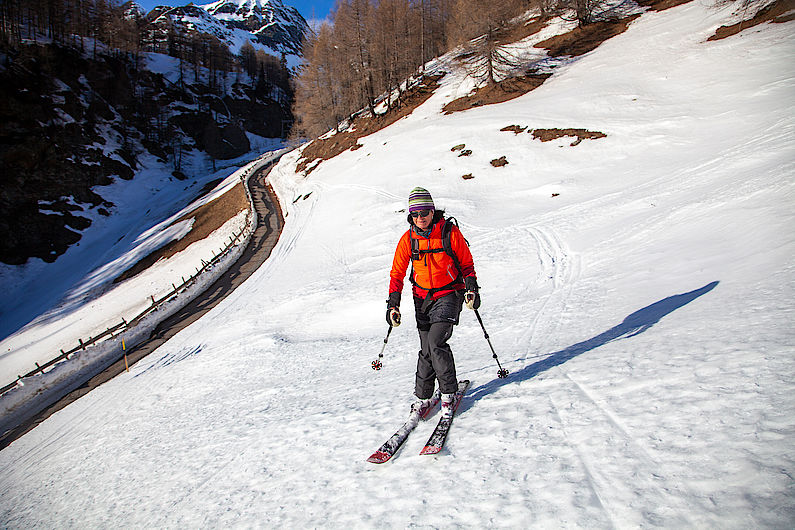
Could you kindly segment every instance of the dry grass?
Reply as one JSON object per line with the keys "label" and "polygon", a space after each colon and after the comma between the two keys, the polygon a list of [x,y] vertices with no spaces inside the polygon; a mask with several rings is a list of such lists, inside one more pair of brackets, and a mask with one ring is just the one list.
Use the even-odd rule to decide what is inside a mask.
{"label": "dry grass", "polygon": [[[594,23],[582,28],[578,27],[571,31],[537,43],[534,47],[547,49],[549,57],[576,56],[590,52],[606,40],[624,32],[632,21],[640,15],[634,15],[626,18]],[[509,78],[497,83],[480,88],[473,93],[448,103],[443,110],[447,114],[490,104],[502,103],[519,97],[541,86],[552,74],[531,73],[527,75]],[[519,40],[540,31],[546,23],[538,19],[534,19],[508,33],[500,40],[503,44]]]}
{"label": "dry grass", "polygon": [[321,162],[332,158],[348,150],[356,150],[362,146],[358,143],[359,138],[367,136],[387,127],[402,118],[409,115],[419,106],[430,98],[438,87],[438,82],[443,76],[425,76],[419,84],[402,95],[400,106],[389,109],[386,113],[375,116],[358,117],[353,120],[351,131],[341,132],[324,139],[313,140],[302,152],[302,157],[296,167],[296,173],[305,172],[309,174]]}
{"label": "dry grass", "polygon": [[525,76],[510,78],[477,90],[472,94],[455,100],[444,106],[443,111],[447,114],[462,111],[481,106],[505,102],[521,96],[541,86],[552,74],[530,74]]}
{"label": "dry grass", "polygon": [[636,0],[639,5],[644,7],[648,7],[654,11],[662,11],[688,3],[693,0]]}
{"label": "dry grass", "polygon": [[777,1],[765,7],[759,11],[752,18],[730,26],[723,26],[717,29],[714,35],[706,39],[709,41],[720,40],[739,33],[744,30],[766,22],[777,23],[783,23],[795,19],[795,13],[791,13],[795,8],[795,0],[777,0]]}
{"label": "dry grass", "polygon": [[637,14],[629,17],[607,21],[596,22],[583,27],[578,27],[569,32],[547,39],[536,44],[536,48],[546,49],[549,57],[573,56],[579,56],[594,50],[605,41],[626,31],[630,23],[641,15]]}
{"label": "dry grass", "polygon": [[161,259],[169,258],[185,249],[193,243],[204,239],[241,211],[249,208],[250,204],[243,188],[242,182],[238,184],[218,198],[200,207],[179,219],[175,223],[195,218],[191,231],[182,238],[171,242],[151,253],[142,259],[115,279],[114,284],[130,278],[147,269]]}
{"label": "dry grass", "polygon": [[531,132],[533,138],[541,141],[546,142],[565,137],[572,137],[577,139],[570,145],[575,146],[585,139],[594,139],[605,138],[606,134],[596,131],[589,131],[585,129],[575,129],[571,128],[567,129],[536,129]]}
{"label": "dry grass", "polygon": [[526,126],[512,125],[505,127],[501,129],[501,132],[514,132],[515,134],[519,134],[525,131],[527,128]]}
{"label": "dry grass", "polygon": [[539,32],[546,26],[548,21],[544,20],[539,17],[535,17],[522,24],[518,24],[505,29],[499,33],[497,43],[500,45],[505,45],[517,42],[526,38]]}
{"label": "dry grass", "polygon": [[565,137],[571,137],[577,139],[570,145],[575,146],[587,139],[594,139],[605,138],[607,134],[597,131],[590,131],[585,129],[573,128],[562,129],[558,128],[548,129],[528,129],[527,126],[513,125],[502,127],[501,132],[512,132],[517,135],[526,131],[534,137],[532,138],[545,142],[550,141]]}

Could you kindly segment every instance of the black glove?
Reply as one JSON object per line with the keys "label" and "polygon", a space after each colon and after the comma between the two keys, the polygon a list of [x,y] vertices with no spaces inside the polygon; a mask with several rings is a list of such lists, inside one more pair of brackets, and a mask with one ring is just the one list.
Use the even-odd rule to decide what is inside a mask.
{"label": "black glove", "polygon": [[475,277],[471,276],[465,278],[465,286],[466,290],[464,296],[464,300],[465,304],[469,309],[474,310],[478,309],[481,305],[481,301],[479,293],[479,288]]}
{"label": "black glove", "polygon": [[393,292],[389,294],[389,298],[387,301],[386,320],[389,325],[393,327],[399,326],[401,321],[401,317],[399,309],[401,298],[401,292]]}

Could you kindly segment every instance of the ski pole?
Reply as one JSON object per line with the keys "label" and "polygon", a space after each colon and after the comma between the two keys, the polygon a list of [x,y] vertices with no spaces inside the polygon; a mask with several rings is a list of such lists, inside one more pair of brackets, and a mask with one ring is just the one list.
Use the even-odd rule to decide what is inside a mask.
{"label": "ski pole", "polygon": [[494,349],[487,333],[480,315],[479,314],[478,310],[474,310],[474,312],[480,325],[483,330],[485,339],[486,339],[493,354],[493,357],[497,363],[498,367],[498,373],[497,371],[498,378],[507,378],[509,373],[507,369],[503,369],[500,363],[497,355]]}
{"label": "ski pole", "polygon": [[383,358],[383,354],[393,327],[389,326],[386,336],[384,339],[382,348],[379,354],[378,358],[371,363],[373,370],[380,370],[382,366],[381,358]]}

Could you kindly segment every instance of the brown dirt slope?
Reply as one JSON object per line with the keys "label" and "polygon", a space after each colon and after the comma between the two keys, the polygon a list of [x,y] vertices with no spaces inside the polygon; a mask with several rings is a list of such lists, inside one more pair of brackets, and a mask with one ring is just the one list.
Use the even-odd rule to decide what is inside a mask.
{"label": "brown dirt slope", "polygon": [[[593,50],[603,42],[625,31],[631,22],[641,15],[635,15],[625,18],[594,23],[584,27],[578,27],[571,31],[537,43],[534,47],[547,49],[549,57],[576,56],[584,54]],[[509,78],[497,83],[480,88],[470,95],[459,98],[447,104],[443,109],[446,114],[466,110],[483,105],[501,103],[521,96],[541,86],[552,74],[547,73],[543,74],[532,72],[527,75]],[[526,37],[527,27],[531,27],[534,31],[538,31],[545,26],[537,20],[525,27],[525,31],[518,33],[522,38]]]}
{"label": "brown dirt slope", "polygon": [[782,23],[795,20],[795,0],[777,0],[777,1],[765,7],[756,13],[751,19],[745,20],[733,25],[727,26],[723,26],[717,29],[715,34],[707,39],[709,41],[720,40],[735,35],[744,30],[766,22],[777,23]]}
{"label": "brown dirt slope", "polygon": [[636,0],[639,5],[644,7],[648,7],[654,11],[662,11],[688,3],[693,0]]}
{"label": "brown dirt slope", "polygon": [[480,88],[471,94],[452,101],[443,107],[443,111],[448,114],[490,104],[502,103],[519,97],[541,86],[553,74],[529,74],[524,76],[509,78],[497,83]]}
{"label": "brown dirt slope", "polygon": [[416,86],[405,93],[401,98],[402,104],[398,107],[391,108],[385,113],[374,117],[370,116],[357,117],[353,120],[352,130],[335,134],[325,139],[314,139],[302,152],[302,157],[296,168],[296,173],[304,171],[308,174],[321,162],[332,158],[349,149],[355,150],[361,147],[358,143],[359,138],[367,136],[387,127],[402,118],[412,113],[416,108],[429,99],[438,87],[438,82],[443,76],[425,76]]}
{"label": "brown dirt slope", "polygon": [[189,213],[175,222],[179,222],[195,218],[191,231],[182,238],[171,242],[151,253],[142,259],[115,279],[113,283],[118,283],[134,276],[145,270],[161,259],[168,258],[187,248],[191,244],[206,238],[240,211],[248,209],[250,205],[242,184],[241,182],[221,196]]}
{"label": "brown dirt slope", "polygon": [[547,49],[549,57],[574,56],[579,56],[594,50],[601,44],[607,40],[626,31],[630,23],[641,15],[637,14],[629,17],[607,21],[596,22],[583,27],[578,27],[568,32],[537,43],[534,47]]}

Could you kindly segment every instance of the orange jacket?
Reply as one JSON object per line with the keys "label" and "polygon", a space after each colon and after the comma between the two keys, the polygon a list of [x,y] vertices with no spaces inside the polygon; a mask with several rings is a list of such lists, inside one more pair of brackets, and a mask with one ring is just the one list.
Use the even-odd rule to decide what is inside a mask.
{"label": "orange jacket", "polygon": [[[402,292],[404,280],[409,263],[413,263],[413,293],[416,298],[425,298],[429,290],[446,286],[457,279],[458,273],[454,260],[443,249],[442,238],[442,230],[445,220],[441,219],[433,226],[429,239],[414,232],[412,227],[404,233],[397,245],[390,274],[389,292]],[[450,236],[450,244],[461,265],[462,278],[475,277],[473,258],[466,242],[458,227],[453,224]],[[418,240],[420,250],[442,249],[440,253],[421,253],[419,260],[412,260],[411,239]],[[447,289],[433,293],[432,298],[437,299],[457,290],[464,290],[464,282],[459,282]]]}

